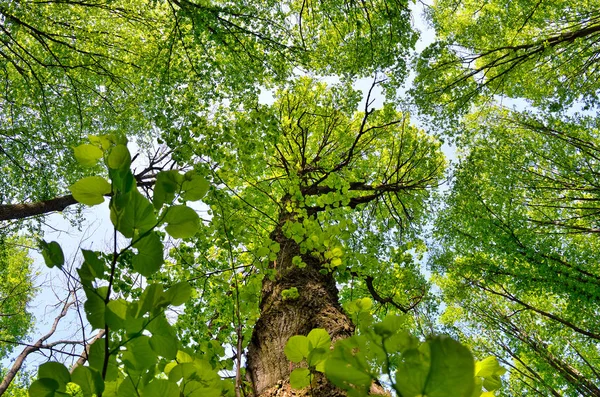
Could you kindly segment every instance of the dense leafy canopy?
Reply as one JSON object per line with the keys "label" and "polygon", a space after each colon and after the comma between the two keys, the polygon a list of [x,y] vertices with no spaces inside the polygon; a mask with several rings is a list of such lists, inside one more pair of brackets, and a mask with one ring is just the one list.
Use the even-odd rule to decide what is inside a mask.
{"label": "dense leafy canopy", "polygon": [[[25,346],[0,385],[0,394],[43,396],[239,396],[249,392],[261,397],[294,390],[302,395],[362,396],[392,390],[399,396],[600,396],[597,305],[600,298],[597,236],[599,155],[597,108],[598,3],[559,1],[437,1],[426,7],[426,17],[437,37],[421,54],[412,53],[419,34],[411,22],[411,9],[406,1],[175,1],[118,1],[48,1],[0,5],[0,115],[1,219],[14,220],[64,209],[76,202],[89,207],[108,202],[113,239],[110,251],[83,250],[76,269],[66,263],[59,241],[37,241],[49,271],[67,275],[69,295],[49,334]],[[2,353],[20,342],[32,323],[26,305],[34,293],[20,220],[2,226],[0,284]],[[79,309],[77,341],[47,342],[59,322],[71,309]],[[48,350],[51,354],[23,384],[22,362],[31,352]],[[449,169],[441,148],[445,139],[455,143],[459,160]],[[432,127],[436,137],[412,124],[405,105],[414,106],[421,125]],[[71,362],[57,346],[81,347]],[[409,94],[399,95],[410,71],[416,72]],[[161,146],[142,166],[138,160],[155,145]],[[355,88],[361,76],[373,81],[365,91]],[[272,88],[273,100],[259,101],[258,93]],[[276,346],[272,357],[260,348]],[[379,106],[374,99],[385,94],[386,102]],[[439,189],[448,174],[449,186]]]}

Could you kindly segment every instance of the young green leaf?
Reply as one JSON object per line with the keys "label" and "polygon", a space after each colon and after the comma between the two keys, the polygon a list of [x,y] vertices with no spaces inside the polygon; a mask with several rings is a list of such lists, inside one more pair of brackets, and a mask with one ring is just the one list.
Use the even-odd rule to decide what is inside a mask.
{"label": "young green leaf", "polygon": [[286,344],[284,351],[285,354],[288,359],[289,360],[295,363],[301,362],[304,358],[308,356],[309,350],[309,342],[306,336],[299,335],[295,335],[290,338]]}
{"label": "young green leaf", "polygon": [[192,208],[182,205],[178,205],[169,208],[165,218],[165,223],[167,223],[166,230],[173,238],[188,238],[193,236],[198,231],[200,224],[200,219],[197,213]]}
{"label": "young green leaf", "polygon": [[307,337],[309,343],[308,347],[310,351],[314,349],[329,349],[331,344],[331,340],[329,335],[325,329],[317,328],[310,331]]}
{"label": "young green leaf", "polygon": [[112,169],[119,169],[128,170],[131,163],[131,156],[129,151],[125,145],[121,144],[113,147],[108,157],[107,162],[108,167]]}
{"label": "young green leaf", "polygon": [[190,201],[196,201],[201,199],[206,193],[208,191],[209,185],[208,181],[203,177],[192,171],[185,173],[185,179],[182,185],[182,195],[185,200]]}
{"label": "young green leaf", "polygon": [[46,266],[50,268],[56,266],[61,269],[64,262],[64,255],[62,249],[58,243],[54,241],[48,243],[41,239],[37,241],[42,251],[42,255],[44,259]]}
{"label": "young green leaf", "polygon": [[99,159],[103,157],[103,151],[96,146],[89,144],[83,144],[74,148],[74,154],[76,159],[82,166],[89,167],[96,165]]}
{"label": "young green leaf", "polygon": [[76,384],[80,386],[84,397],[92,397],[92,395],[100,395],[104,390],[104,382],[100,373],[97,371],[86,366],[78,365],[73,371],[71,375],[71,381]]}
{"label": "young green leaf", "polygon": [[310,371],[306,368],[296,368],[291,372],[290,377],[290,384],[292,388],[297,389],[301,389],[309,385],[311,381],[311,376]]}
{"label": "young green leaf", "polygon": [[66,391],[66,384],[72,379],[68,370],[62,363],[54,362],[48,362],[41,365],[38,369],[38,379],[52,379],[56,381],[58,385],[57,391]]}
{"label": "young green leaf", "polygon": [[134,255],[132,259],[132,264],[134,269],[145,277],[149,277],[159,270],[164,261],[163,256],[163,250],[164,248],[161,240],[158,236],[156,232],[150,232],[144,237],[137,241],[137,242],[132,246],[138,250],[138,254]]}
{"label": "young green leaf", "polygon": [[103,203],[104,201],[104,195],[111,193],[111,186],[104,178],[97,176],[89,176],[91,177],[86,177],[78,181],[69,187],[69,189],[77,202],[91,206]]}
{"label": "young green leaf", "polygon": [[59,387],[59,384],[56,380],[49,378],[40,378],[32,383],[29,389],[29,396],[44,397],[53,397],[59,394],[56,393]]}
{"label": "young green leaf", "polygon": [[161,379],[153,379],[149,384],[145,386],[143,393],[143,397],[179,397],[180,395],[179,388],[177,384],[173,382],[167,380]]}

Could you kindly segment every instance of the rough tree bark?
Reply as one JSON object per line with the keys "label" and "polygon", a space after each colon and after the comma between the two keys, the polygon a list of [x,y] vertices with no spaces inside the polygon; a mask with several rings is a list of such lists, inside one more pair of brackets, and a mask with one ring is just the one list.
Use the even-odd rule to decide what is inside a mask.
{"label": "rough tree bark", "polygon": [[[271,239],[279,243],[281,248],[276,261],[271,264],[277,271],[274,279],[264,278],[262,289],[261,315],[255,326],[248,353],[248,370],[254,386],[255,397],[288,396],[300,396],[305,394],[298,391],[292,391],[289,384],[289,375],[294,367],[285,357],[284,346],[292,335],[306,335],[314,328],[325,328],[330,335],[333,341],[351,336],[354,330],[354,326],[339,304],[338,293],[332,273],[321,274],[322,262],[309,254],[300,255],[300,246],[292,239],[285,236],[281,229],[282,221],[271,235]],[[333,386],[322,377],[317,379],[312,388],[312,396],[345,396],[343,392]],[[282,290],[297,287],[299,294],[299,298],[287,301],[282,299]],[[292,257],[299,255],[308,266],[302,269],[292,263]]]}
{"label": "rough tree bark", "polygon": [[[293,390],[290,385],[289,376],[292,370],[301,365],[292,363],[285,357],[284,348],[289,338],[295,335],[307,335],[313,328],[325,328],[331,337],[332,342],[352,336],[355,326],[340,305],[335,279],[332,273],[322,274],[323,264],[318,258],[309,253],[301,254],[299,245],[291,238],[285,236],[282,230],[285,221],[291,218],[290,214],[284,214],[279,216],[279,224],[271,234],[270,239],[280,244],[280,250],[276,260],[269,265],[277,271],[273,280],[267,277],[263,279],[259,321],[255,325],[247,356],[248,361],[247,368],[254,390],[254,397],[298,397],[302,396],[319,397],[337,397],[346,396],[345,392],[332,385],[322,374],[317,373],[312,385],[302,390]],[[296,286],[299,293],[299,298],[283,300],[282,291]],[[372,384],[371,395],[388,395],[380,385]],[[291,262],[294,256],[300,256],[307,267],[301,268]]]}

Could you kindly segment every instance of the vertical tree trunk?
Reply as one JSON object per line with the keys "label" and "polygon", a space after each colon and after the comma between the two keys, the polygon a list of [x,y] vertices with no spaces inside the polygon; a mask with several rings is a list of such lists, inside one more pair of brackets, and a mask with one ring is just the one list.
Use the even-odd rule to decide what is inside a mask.
{"label": "vertical tree trunk", "polygon": [[[254,329],[248,352],[248,371],[254,386],[255,397],[272,397],[300,396],[327,397],[345,396],[344,392],[334,387],[322,376],[317,376],[311,387],[304,391],[292,390],[289,384],[289,375],[294,366],[288,361],[284,353],[284,346],[292,335],[306,335],[314,328],[325,328],[330,335],[333,341],[351,336],[354,330],[354,326],[339,304],[338,291],[332,274],[321,274],[322,265],[320,261],[309,253],[301,255],[299,245],[292,239],[284,237],[280,224],[272,234],[271,239],[279,243],[281,248],[276,261],[270,265],[277,271],[274,279],[264,278],[262,289],[261,314]],[[296,286],[299,293],[298,299],[283,300],[282,291]],[[292,263],[293,256],[300,256],[307,266],[302,269]]]}

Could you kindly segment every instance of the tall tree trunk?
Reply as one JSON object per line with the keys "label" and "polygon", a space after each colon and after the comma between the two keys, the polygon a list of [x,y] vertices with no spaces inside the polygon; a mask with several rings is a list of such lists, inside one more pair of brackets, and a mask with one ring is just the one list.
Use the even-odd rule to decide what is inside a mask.
{"label": "tall tree trunk", "polygon": [[[290,337],[296,335],[306,335],[314,328],[324,328],[330,335],[333,341],[351,336],[354,330],[353,324],[340,305],[334,277],[331,273],[321,274],[322,263],[309,253],[302,255],[298,244],[292,239],[285,237],[281,229],[282,222],[271,235],[271,239],[279,243],[281,248],[276,261],[270,265],[277,271],[273,280],[265,277],[262,287],[261,315],[254,328],[248,352],[248,371],[253,383],[255,397],[288,396],[299,396],[328,397],[345,396],[344,392],[336,388],[322,376],[318,375],[311,387],[304,391],[291,390],[289,382],[289,373],[297,366],[288,361],[284,353],[284,347]],[[300,296],[295,299],[282,300],[282,291],[296,286]],[[300,256],[307,266],[302,269],[292,263],[293,256]]]}

